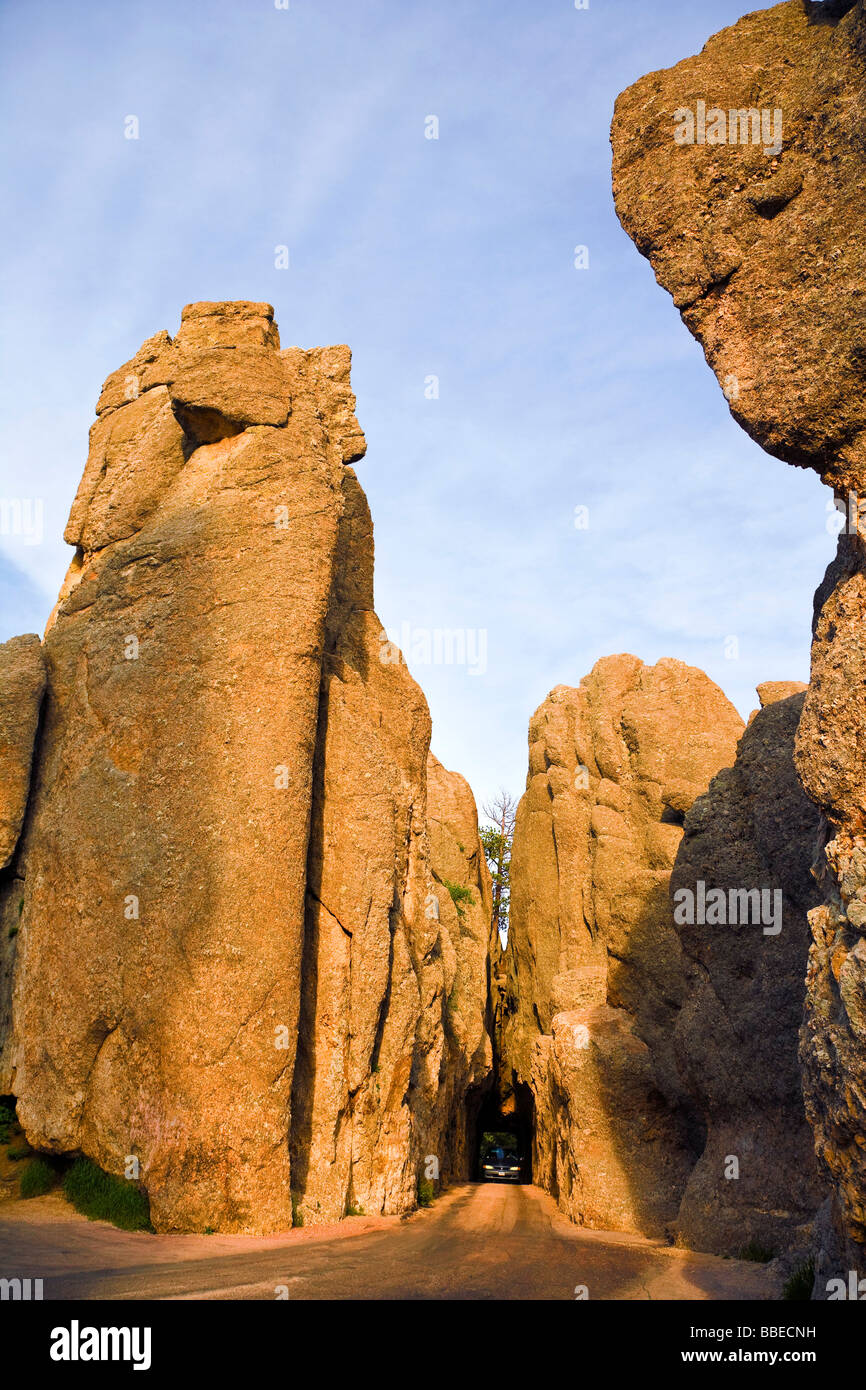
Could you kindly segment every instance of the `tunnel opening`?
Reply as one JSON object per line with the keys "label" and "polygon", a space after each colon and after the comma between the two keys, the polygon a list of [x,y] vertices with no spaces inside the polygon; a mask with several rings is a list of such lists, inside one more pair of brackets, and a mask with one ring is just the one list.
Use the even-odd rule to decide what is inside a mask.
{"label": "tunnel opening", "polygon": [[491,1080],[484,1089],[467,1098],[467,1132],[471,1162],[470,1176],[473,1181],[499,1181],[532,1183],[534,1123],[534,1106],[530,1087],[520,1084],[503,1098],[495,1088]]}

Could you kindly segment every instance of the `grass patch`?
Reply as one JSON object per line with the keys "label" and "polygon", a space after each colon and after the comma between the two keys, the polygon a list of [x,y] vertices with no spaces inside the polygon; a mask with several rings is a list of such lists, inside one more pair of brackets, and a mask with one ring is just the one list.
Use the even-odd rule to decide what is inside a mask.
{"label": "grass patch", "polygon": [[292,1227],[304,1227],[304,1215],[299,1203],[297,1196],[293,1194],[291,1199],[292,1205]]}
{"label": "grass patch", "polygon": [[418,1200],[419,1206],[424,1208],[431,1207],[435,1199],[435,1187],[432,1180],[425,1178],[420,1178],[418,1186]]}
{"label": "grass patch", "polygon": [[26,1144],[19,1147],[9,1147],[7,1151],[7,1158],[12,1161],[18,1161],[29,1158],[33,1155],[33,1150]]}
{"label": "grass patch", "polygon": [[474,906],[474,900],[471,890],[467,887],[443,878],[442,883],[446,888],[454,904],[460,919],[464,918],[466,904]]}
{"label": "grass patch", "polygon": [[350,1203],[347,1205],[345,1213],[347,1217],[362,1216],[365,1214],[365,1210],[363,1206]]}
{"label": "grass patch", "polygon": [[31,1160],[22,1171],[19,1184],[21,1198],[30,1198],[44,1195],[54,1186],[56,1179],[55,1169],[43,1158],[38,1157]]}
{"label": "grass patch", "polygon": [[782,1299],[788,1301],[810,1301],[814,1283],[815,1271],[813,1259],[809,1259],[794,1270],[783,1286]]}
{"label": "grass patch", "polygon": [[63,1181],[64,1195],[76,1209],[91,1220],[104,1219],[124,1230],[152,1230],[147,1195],[134,1183],[106,1173],[88,1158],[82,1156],[75,1160],[65,1174]]}
{"label": "grass patch", "polygon": [[740,1260],[761,1263],[767,1263],[774,1258],[774,1251],[762,1245],[757,1241],[753,1239],[740,1249],[737,1256]]}

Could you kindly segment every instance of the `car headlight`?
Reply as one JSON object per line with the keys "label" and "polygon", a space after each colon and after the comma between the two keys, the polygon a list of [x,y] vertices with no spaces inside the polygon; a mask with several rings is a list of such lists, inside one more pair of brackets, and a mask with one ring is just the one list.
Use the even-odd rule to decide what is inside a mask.
{"label": "car headlight", "polygon": [[510,1167],[509,1171],[513,1173],[519,1172],[519,1166],[514,1166]]}

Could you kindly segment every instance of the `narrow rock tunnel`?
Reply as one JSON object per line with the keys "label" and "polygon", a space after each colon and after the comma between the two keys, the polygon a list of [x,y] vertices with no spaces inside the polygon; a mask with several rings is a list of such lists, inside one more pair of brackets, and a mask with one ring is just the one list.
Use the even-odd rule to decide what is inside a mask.
{"label": "narrow rock tunnel", "polygon": [[470,1160],[470,1176],[473,1181],[486,1180],[490,1175],[482,1170],[485,1158],[497,1150],[516,1154],[520,1169],[519,1182],[532,1183],[533,1140],[534,1136],[534,1108],[531,1089],[519,1083],[516,1090],[503,1098],[492,1077],[483,1087],[471,1087],[466,1099],[468,1153]]}

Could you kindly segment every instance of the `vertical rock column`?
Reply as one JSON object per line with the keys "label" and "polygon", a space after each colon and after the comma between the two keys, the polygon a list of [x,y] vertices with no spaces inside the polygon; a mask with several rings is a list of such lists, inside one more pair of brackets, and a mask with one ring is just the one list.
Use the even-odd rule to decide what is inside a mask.
{"label": "vertical rock column", "polygon": [[433,1113],[444,1040],[441,1026],[443,979],[438,953],[439,923],[426,907],[433,891],[426,837],[426,764],[431,723],[424,696],[389,643],[373,610],[373,534],[367,502],[350,468],[343,478],[344,509],[338,535],[335,575],[328,615],[314,768],[312,829],[307,874],[305,957],[298,1060],[293,1091],[292,1158],[296,1211],[305,1223],[333,1220],[352,1210],[402,1212],[414,1206],[423,1153],[438,1138]]}
{"label": "vertical rock column", "polygon": [[721,692],[702,672],[668,659],[648,668],[632,655],[601,659],[578,688],[556,687],[530,722],[530,771],[517,816],[511,871],[512,890],[506,985],[499,1013],[503,1089],[533,1094],[535,1131],[534,1177],[575,1221],[593,1227],[672,1235],[685,1183],[703,1144],[697,1115],[680,1078],[673,1050],[673,1021],[686,996],[682,954],[669,903],[669,879],[682,836],[682,817],[718,769],[732,762],[743,722]]}
{"label": "vertical rock column", "polygon": [[438,1104],[441,1117],[440,1167],[443,1178],[459,1181],[473,1177],[476,1155],[471,1146],[476,1140],[475,1121],[480,1100],[492,1081],[492,1021],[490,1011],[491,938],[499,935],[492,927],[492,881],[478,833],[478,815],[473,793],[461,774],[447,770],[431,752],[427,762],[428,805],[427,810],[431,865],[441,929],[440,936],[445,978],[444,1028],[446,1051]]}
{"label": "vertical rock column", "polygon": [[50,1151],[82,1150],[108,1170],[123,1173],[129,1156],[137,1157],[157,1229],[272,1230],[290,1224],[289,1106],[298,1023],[308,840],[322,660],[341,512],[343,462],[362,451],[362,438],[342,393],[300,373],[296,355],[281,355],[269,305],[189,305],[175,340],[159,334],[105,384],[91,436],[91,451],[65,536],[78,549],[44,643],[49,684],[32,811],[23,851],[27,872],[14,1000],[14,1086],[29,1141]]}
{"label": "vertical rock column", "polygon": [[[373,612],[373,538],[369,509],[350,462],[364,455],[345,347],[281,351],[270,305],[222,303],[187,306],[177,338],[157,333],[103,387],[86,468],[65,533],[76,552],[44,642],[48,689],[29,814],[19,856],[24,887],[11,1030],[4,1030],[10,1082],[30,1143],[49,1152],[83,1152],[112,1173],[141,1175],[156,1229],[266,1232],[364,1211],[412,1210],[429,1155],[447,1176],[466,1176],[465,1145],[458,1147],[465,1087],[491,1064],[486,1025],[486,954],[444,901],[431,861],[426,809],[430,720],[426,702]],[[462,783],[461,824],[484,906],[484,882],[472,795]],[[10,849],[27,792],[22,776],[10,804]],[[437,846],[450,864],[437,820]]]}
{"label": "vertical rock column", "polygon": [[11,1055],[11,1012],[13,976],[24,897],[23,871],[16,852],[24,821],[29,796],[33,755],[45,685],[45,669],[39,637],[33,634],[14,638],[0,646],[0,1093],[7,1094],[12,1090]]}
{"label": "vertical rock column", "polygon": [[[805,687],[777,681],[757,687],[762,708],[753,715],[741,739],[733,767],[721,770],[685,817],[685,832],[671,877],[675,924],[683,950],[687,995],[674,1027],[677,1066],[707,1129],[706,1146],[690,1176],[678,1218],[678,1237],[688,1247],[733,1255],[750,1241],[774,1253],[808,1243],[800,1229],[812,1221],[823,1197],[804,1111],[798,1053],[810,935],[807,915],[819,899],[811,873],[820,817],[798,783],[793,760],[794,740],[803,705]],[[709,904],[700,922],[688,908],[700,892]]]}
{"label": "vertical rock column", "polygon": [[784,4],[748,16],[711,39],[698,56],[642,79],[618,98],[612,130],[615,198],[620,219],[702,346],[740,424],[773,456],[817,471],[834,490],[845,519],[837,556],[816,596],[811,679],[796,740],[796,764],[804,788],[823,813],[825,846],[816,866],[824,903],[810,913],[812,935],[801,1051],[806,1108],[822,1170],[832,1185],[833,1199],[823,1219],[816,1297],[831,1279],[866,1269],[866,900],[866,665],[866,570],[862,525],[866,469],[866,403],[861,322],[866,285],[866,232],[863,203],[866,4]]}

